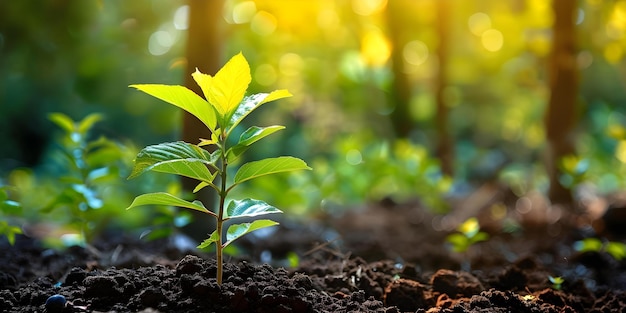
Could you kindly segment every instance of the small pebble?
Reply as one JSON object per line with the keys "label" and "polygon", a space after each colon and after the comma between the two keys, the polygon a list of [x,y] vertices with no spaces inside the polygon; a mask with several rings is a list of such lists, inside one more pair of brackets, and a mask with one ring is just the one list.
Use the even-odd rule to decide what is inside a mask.
{"label": "small pebble", "polygon": [[45,305],[47,313],[48,312],[61,312],[65,307],[67,303],[67,302],[66,298],[62,295],[57,294],[52,296],[51,296],[47,299]]}

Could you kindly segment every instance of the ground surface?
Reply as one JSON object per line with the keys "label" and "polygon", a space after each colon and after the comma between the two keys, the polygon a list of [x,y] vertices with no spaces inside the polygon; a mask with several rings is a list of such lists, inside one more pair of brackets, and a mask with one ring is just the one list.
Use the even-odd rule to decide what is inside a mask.
{"label": "ground surface", "polygon": [[[144,242],[118,236],[109,236],[91,249],[74,247],[62,252],[42,248],[36,240],[19,236],[16,246],[0,245],[0,312],[455,312],[620,312],[626,305],[626,263],[601,252],[579,253],[572,248],[574,242],[594,233],[588,226],[592,218],[572,216],[557,208],[545,206],[540,197],[509,198],[506,193],[479,190],[446,216],[433,215],[416,203],[397,204],[388,201],[334,216],[328,215],[313,221],[301,222],[285,221],[267,237],[248,236],[239,244],[246,256],[226,260],[224,282],[220,287],[215,281],[216,265],[211,254],[196,253],[175,248],[172,241]],[[475,245],[463,254],[452,252],[445,244],[445,237],[460,222],[473,215],[478,216],[490,239]],[[49,296],[63,295],[68,302],[65,307],[46,302]],[[553,288],[548,276],[562,276],[565,280],[559,291]],[[291,268],[286,261],[289,253],[299,255],[299,266]],[[613,240],[621,240],[604,229],[602,235]]]}

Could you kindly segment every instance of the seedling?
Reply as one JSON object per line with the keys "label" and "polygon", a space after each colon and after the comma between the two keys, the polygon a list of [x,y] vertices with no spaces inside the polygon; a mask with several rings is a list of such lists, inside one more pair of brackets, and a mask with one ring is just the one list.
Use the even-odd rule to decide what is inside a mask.
{"label": "seedling", "polygon": [[488,234],[480,231],[480,227],[477,218],[473,217],[468,219],[457,227],[457,233],[454,233],[447,236],[446,241],[450,244],[453,251],[460,253],[465,254],[466,260],[461,265],[463,270],[469,271],[471,267],[469,253],[469,248],[477,243],[488,239]]}
{"label": "seedling", "polygon": [[580,241],[575,242],[574,245],[575,250],[582,252],[587,252],[591,251],[596,252],[605,252],[612,256],[615,259],[619,261],[626,258],[626,244],[618,242],[608,241],[604,242],[597,238],[587,238]]}
{"label": "seedling", "polygon": [[562,289],[562,285],[565,281],[564,278],[563,278],[559,276],[554,277],[552,276],[548,276],[548,280],[552,283],[552,288],[555,290],[560,290]]}
{"label": "seedling", "polygon": [[[229,137],[244,118],[262,104],[291,96],[287,90],[277,90],[270,93],[262,93],[244,96],[251,79],[249,64],[240,52],[232,58],[213,77],[197,70],[191,75],[202,90],[204,99],[185,87],[176,85],[143,84],[130,86],[178,107],[197,117],[211,131],[211,139],[200,138],[198,145],[181,141],[157,144],[146,147],[137,155],[130,179],[148,171],[153,171],[174,174],[192,178],[200,181],[192,192],[196,192],[207,186],[217,190],[219,203],[215,211],[210,210],[200,201],[188,201],[164,192],[144,194],[137,197],[127,209],[145,205],[171,205],[199,211],[211,215],[216,221],[216,229],[197,247],[203,249],[216,243],[217,275],[217,283],[222,284],[223,249],[237,239],[250,232],[279,224],[271,219],[258,219],[253,221],[230,225],[226,231],[225,240],[223,236],[224,221],[254,217],[274,213],[283,213],[278,209],[261,200],[249,199],[226,201],[229,192],[238,185],[249,180],[266,175],[297,170],[311,170],[303,160],[288,156],[258,160],[242,164],[230,180],[228,166],[233,163],[255,142],[284,128],[279,125],[264,127],[252,126],[243,132],[235,144],[230,144]],[[208,152],[202,146],[211,146],[215,148],[214,152]],[[218,176],[220,181],[214,182]]]}
{"label": "seedling", "polygon": [[487,233],[480,231],[480,226],[477,219],[474,217],[468,219],[457,227],[457,233],[454,233],[447,236],[446,241],[451,244],[453,251],[458,252],[464,252],[468,250],[474,244],[482,241],[486,241],[489,237]]}
{"label": "seedling", "polygon": [[23,233],[20,227],[10,224],[5,220],[5,215],[19,214],[21,210],[21,205],[17,202],[10,199],[7,191],[10,187],[0,185],[0,216],[4,220],[0,220],[0,236],[6,236],[9,244],[13,245],[15,242],[15,235]]}

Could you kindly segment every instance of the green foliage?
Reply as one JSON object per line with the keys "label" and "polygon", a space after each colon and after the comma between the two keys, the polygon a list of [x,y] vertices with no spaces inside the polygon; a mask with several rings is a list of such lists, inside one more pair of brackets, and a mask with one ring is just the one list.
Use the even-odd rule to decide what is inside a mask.
{"label": "green foliage", "polygon": [[[130,142],[121,143],[98,135],[95,128],[102,119],[102,114],[93,114],[80,121],[74,121],[64,114],[54,113],[49,116],[61,132],[54,132],[55,141],[44,154],[44,162],[37,168],[19,168],[10,172],[6,179],[11,198],[20,201],[20,211],[11,214],[18,217],[21,223],[43,231],[33,234],[49,247],[63,248],[73,245],[89,244],[104,231],[125,229],[142,232],[145,238],[151,239],[166,236],[177,230],[171,225],[182,226],[189,221],[189,217],[173,208],[162,206],[157,208],[152,212],[136,211],[129,213],[118,209],[127,206],[136,194],[150,190],[157,186],[167,186],[175,195],[180,192],[179,182],[164,175],[149,177],[143,177],[131,184],[126,180],[132,165],[132,159],[137,153],[138,149]],[[142,229],[149,214],[157,221],[150,228]]]}
{"label": "green foliage", "polygon": [[12,216],[21,214],[21,207],[20,203],[10,199],[8,193],[9,187],[0,185],[0,215],[3,219],[0,222],[0,236],[5,236],[12,246],[15,242],[15,234],[21,234],[22,232],[21,228],[17,226],[9,224],[7,216]]}
{"label": "green foliage", "polygon": [[[64,131],[57,141],[59,148],[54,158],[57,163],[53,174],[57,180],[55,188],[50,192],[56,196],[43,204],[39,204],[42,213],[49,213],[53,216],[59,216],[59,210],[65,210],[69,217],[68,226],[79,231],[68,244],[88,244],[116,218],[117,214],[111,213],[118,204],[116,197],[125,198],[120,186],[121,178],[126,172],[129,166],[124,161],[130,149],[104,137],[94,139],[90,138],[90,134],[95,124],[103,119],[102,114],[90,114],[80,121],[75,121],[61,113],[51,113],[48,118]],[[22,192],[28,192],[26,187]],[[62,223],[62,219],[56,219]]]}
{"label": "green foliage", "polygon": [[[285,127],[279,125],[262,128],[255,126],[248,128],[234,145],[229,144],[228,138],[237,125],[250,113],[264,103],[291,96],[286,90],[278,90],[268,94],[264,93],[243,97],[251,80],[249,65],[241,53],[234,56],[214,77],[197,71],[191,75],[203,91],[205,99],[198,96],[192,91],[182,86],[156,85],[130,85],[139,90],[185,110],[200,119],[211,132],[211,139],[200,139],[199,145],[179,141],[149,146],[140,151],[135,160],[135,165],[128,179],[134,178],[148,171],[153,171],[180,175],[200,181],[194,191],[207,187],[215,189],[219,196],[219,206],[214,210],[209,209],[199,201],[188,201],[171,194],[162,192],[139,195],[127,209],[145,205],[164,205],[177,206],[206,213],[214,217],[217,223],[216,230],[197,248],[207,248],[215,243],[218,265],[217,280],[220,285],[222,281],[222,254],[224,249],[237,239],[250,232],[279,224],[269,219],[258,219],[251,222],[230,225],[223,238],[223,223],[228,220],[254,217],[274,213],[282,213],[278,209],[262,201],[248,198],[241,200],[232,200],[226,205],[226,199],[233,188],[244,182],[267,175],[298,170],[310,169],[305,162],[300,159],[286,156],[247,162],[240,166],[233,178],[229,180],[228,165],[232,163],[255,142]],[[201,147],[208,145],[215,147],[214,152],[210,153]],[[219,184],[213,181],[219,176]]]}
{"label": "green foliage", "polygon": [[[452,183],[452,179],[442,174],[437,160],[429,155],[426,148],[406,140],[384,141],[362,134],[336,140],[332,155],[315,158],[312,162],[316,170],[312,172],[291,172],[287,178],[269,177],[257,180],[233,192],[238,195],[261,195],[282,206],[289,206],[293,213],[309,214],[311,210],[316,210],[321,206],[332,213],[337,209],[359,204],[365,201],[379,201],[388,196],[398,202],[418,197],[427,208],[435,212],[446,212],[448,207],[444,199]],[[301,186],[296,189],[288,187],[294,184]]]}
{"label": "green foliage", "polygon": [[487,233],[480,231],[480,226],[477,219],[474,217],[468,219],[457,227],[457,233],[453,233],[447,236],[446,240],[451,246],[453,251],[458,252],[464,252],[468,250],[471,246],[477,243],[482,241],[486,241],[489,237]]}
{"label": "green foliage", "polygon": [[575,242],[574,245],[575,250],[582,252],[605,252],[607,253],[617,260],[621,260],[626,258],[626,244],[620,243],[621,242],[606,241],[596,238],[587,238],[580,241]]}

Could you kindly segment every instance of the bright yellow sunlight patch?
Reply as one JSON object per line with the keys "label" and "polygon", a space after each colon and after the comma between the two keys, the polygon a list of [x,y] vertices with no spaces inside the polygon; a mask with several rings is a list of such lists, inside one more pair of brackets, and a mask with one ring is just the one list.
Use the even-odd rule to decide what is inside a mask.
{"label": "bright yellow sunlight patch", "polygon": [[365,63],[375,67],[385,65],[391,54],[391,46],[389,42],[382,32],[375,30],[369,30],[363,37],[361,41],[361,56],[365,62]]}

